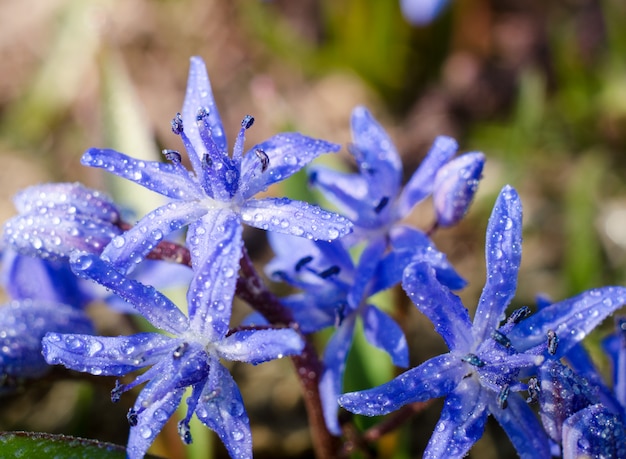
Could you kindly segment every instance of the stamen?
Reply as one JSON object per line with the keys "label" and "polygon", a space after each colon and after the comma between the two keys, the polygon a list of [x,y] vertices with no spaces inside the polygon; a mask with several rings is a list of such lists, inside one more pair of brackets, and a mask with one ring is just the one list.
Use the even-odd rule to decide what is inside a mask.
{"label": "stamen", "polygon": [[202,166],[205,170],[211,168],[213,164],[213,160],[212,159],[208,153],[205,153],[202,158]]}
{"label": "stamen", "polygon": [[177,359],[183,356],[188,347],[189,346],[187,342],[184,342],[178,346],[174,351],[172,355],[174,359]]}
{"label": "stamen", "polygon": [[183,442],[188,445],[192,443],[192,436],[191,436],[189,424],[184,420],[183,420],[178,423],[178,432]]}
{"label": "stamen", "polygon": [[345,313],[346,305],[345,303],[340,303],[335,309],[335,324],[334,322],[335,327],[339,327],[342,323],[345,317]]}
{"label": "stamen", "polygon": [[168,160],[176,164],[180,164],[182,159],[181,154],[177,151],[169,149],[165,149],[161,152],[166,158]]}
{"label": "stamen", "polygon": [[337,266],[331,266],[331,267],[325,270],[318,274],[322,279],[325,279],[337,274],[340,272],[340,268]]}
{"label": "stamen", "polygon": [[508,401],[507,400],[509,395],[510,389],[510,388],[509,384],[505,384],[498,395],[497,400],[498,405],[501,409],[505,409],[508,405]]}
{"label": "stamen", "polygon": [[389,197],[386,197],[386,196],[382,198],[381,199],[375,207],[374,209],[375,213],[379,214],[387,205],[389,201]]}
{"label": "stamen", "polygon": [[133,427],[137,425],[138,423],[138,419],[137,412],[132,408],[128,411],[127,415],[127,419],[130,426]]}
{"label": "stamen", "polygon": [[505,335],[501,332],[497,330],[494,330],[491,335],[491,336],[494,340],[495,341],[506,348],[510,348],[511,346],[511,342],[506,335]]}
{"label": "stamen", "polygon": [[557,350],[559,340],[554,330],[549,329],[547,332],[548,343],[547,346],[548,353],[552,355],[555,355]]}
{"label": "stamen", "polygon": [[537,378],[535,377],[531,377],[528,382],[528,389],[527,389],[529,396],[526,400],[527,403],[532,403],[537,401],[540,390],[540,389]]}
{"label": "stamen", "polygon": [[198,109],[196,116],[196,121],[199,122],[203,121],[203,120],[209,116],[209,111],[206,107],[202,107]]}
{"label": "stamen", "polygon": [[468,363],[471,365],[479,368],[485,366],[485,362],[473,353],[468,353],[467,355],[463,356],[461,360],[464,362]]}
{"label": "stamen", "polygon": [[255,155],[260,159],[262,168],[261,169],[262,172],[265,172],[269,166],[270,160],[269,161],[269,156],[261,149],[255,149]]}
{"label": "stamen", "polygon": [[126,390],[124,385],[120,384],[119,380],[115,380],[115,386],[111,391],[111,400],[114,404],[115,403],[119,401],[122,394]]}
{"label": "stamen", "polygon": [[254,121],[254,117],[250,115],[246,115],[243,119],[240,125],[246,129],[248,129],[253,126]]}
{"label": "stamen", "polygon": [[507,320],[508,323],[512,323],[516,324],[531,314],[530,308],[526,307],[528,306],[523,306],[512,313]]}
{"label": "stamen", "polygon": [[175,117],[173,118],[171,122],[171,126],[173,133],[177,135],[181,135],[182,134],[184,130],[182,117],[180,113],[177,113]]}
{"label": "stamen", "polygon": [[295,267],[295,271],[297,272],[301,270],[306,264],[310,263],[313,259],[313,257],[311,256],[305,256],[296,263]]}

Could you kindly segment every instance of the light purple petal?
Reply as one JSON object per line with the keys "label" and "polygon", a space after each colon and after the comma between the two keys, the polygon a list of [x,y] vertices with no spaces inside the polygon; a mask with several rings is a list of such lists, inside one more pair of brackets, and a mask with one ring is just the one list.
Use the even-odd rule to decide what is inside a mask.
{"label": "light purple petal", "polygon": [[626,457],[626,428],[620,419],[600,404],[596,404],[579,411],[568,418],[563,425],[563,459],[597,458],[605,459]]}
{"label": "light purple petal", "polygon": [[350,233],[352,229],[352,223],[344,217],[324,210],[318,206],[299,201],[295,201],[285,198],[266,198],[257,200],[249,200],[241,208],[241,218],[244,223],[261,229],[283,233],[306,238],[330,241]]}
{"label": "light purple petal", "polygon": [[394,365],[402,367],[407,367],[409,362],[408,348],[405,336],[399,325],[390,317],[387,314],[373,306],[367,306],[363,314],[364,332],[368,342],[380,349],[388,353],[391,357]]}
{"label": "light purple petal", "polygon": [[579,342],[607,317],[626,303],[626,287],[605,287],[587,291],[577,296],[551,305],[523,320],[512,329],[508,336],[515,348],[521,352],[547,341],[547,330],[553,330],[559,340],[554,358],[559,358],[567,353],[572,346]]}
{"label": "light purple petal", "polygon": [[81,311],[62,304],[25,300],[15,301],[0,307],[0,377],[32,378],[42,376],[49,368],[41,353],[41,340],[47,331],[66,333],[74,331],[81,333],[93,333],[93,326],[89,317]]}
{"label": "light purple petal", "polygon": [[282,304],[290,309],[293,315],[294,320],[298,323],[302,332],[306,334],[315,332],[332,325],[338,321],[339,312],[337,305],[345,298],[341,293],[334,289],[324,289],[314,294],[308,293],[300,293],[281,298]]}
{"label": "light purple petal", "polygon": [[111,173],[129,180],[155,192],[174,199],[196,199],[202,196],[202,191],[198,184],[191,180],[187,174],[181,174],[180,169],[173,164],[155,161],[146,161],[134,158],[113,150],[92,148],[83,154],[80,163],[87,166],[103,168]]}
{"label": "light purple petal", "polygon": [[217,212],[212,212],[190,226],[187,237],[187,243],[192,256],[194,275],[187,296],[191,328],[211,341],[217,341],[226,335],[228,328],[239,269],[239,262],[242,252],[242,228],[237,215],[228,208]]}
{"label": "light purple petal", "polygon": [[520,200],[516,191],[511,186],[505,186],[501,191],[494,206],[487,228],[486,247],[486,263],[487,279],[475,314],[473,331],[474,339],[479,342],[485,340],[503,318],[506,308],[515,294],[519,267],[521,259],[522,223],[522,209]]}
{"label": "light purple petal", "polygon": [[466,368],[459,357],[451,354],[444,354],[439,356],[432,358],[419,366],[408,370],[391,381],[375,388],[359,392],[348,393],[339,397],[339,403],[346,409],[354,413],[372,416],[386,414],[396,410],[407,404],[439,397],[450,393],[466,375]]}
{"label": "light purple petal", "polygon": [[156,363],[176,347],[176,342],[172,338],[156,333],[144,333],[131,336],[108,337],[74,334],[48,333],[43,339],[42,344],[44,357],[49,364],[61,364],[70,369],[97,375],[124,375],[130,372]]}
{"label": "light purple petal", "polygon": [[424,453],[424,457],[431,459],[439,458],[443,459],[464,457],[474,444],[483,434],[488,414],[486,403],[486,398],[492,395],[473,378],[469,377],[463,380],[446,399],[439,421]]}
{"label": "light purple petal", "polygon": [[489,405],[490,411],[505,431],[515,448],[521,459],[548,459],[551,457],[549,440],[535,414],[523,398],[517,393],[508,395],[506,408],[499,407],[495,397],[491,399]]}
{"label": "light purple petal", "polygon": [[248,199],[272,184],[287,178],[300,170],[321,154],[335,152],[340,149],[340,145],[325,141],[308,137],[298,133],[281,133],[251,148],[244,156],[242,162],[242,171],[240,191],[243,198]]}
{"label": "light purple petal", "polygon": [[473,342],[471,334],[471,324],[468,311],[463,305],[460,299],[438,281],[434,269],[426,263],[417,262],[408,266],[405,270],[402,284],[404,289],[419,310],[427,316],[433,324],[436,330],[443,338],[450,350],[460,350],[464,352],[469,352]]}
{"label": "light purple petal", "polygon": [[124,233],[114,238],[102,253],[102,258],[110,263],[118,269],[126,273],[132,269],[161,241],[170,233],[179,229],[186,225],[199,219],[209,211],[197,201],[179,201],[169,203],[156,209],[145,216],[133,227]]}
{"label": "light purple petal", "polygon": [[[198,155],[204,150],[196,147],[203,144],[196,123],[196,119],[199,109],[203,108],[208,111],[208,123],[211,129],[211,138],[221,153],[227,154],[228,148],[227,141],[223,126],[213,95],[211,86],[206,67],[203,61],[200,57],[195,56],[190,59],[190,68],[188,78],[186,94],[182,111],[182,115],[184,131],[196,148]],[[202,161],[202,157],[198,157],[197,160],[192,160],[192,164],[198,164]],[[201,170],[196,170],[196,173],[200,174]]]}
{"label": "light purple petal", "polygon": [[358,263],[354,277],[352,286],[347,296],[348,302],[352,310],[357,309],[370,294],[371,288],[371,283],[374,279],[374,274],[387,247],[387,240],[383,237],[379,237],[371,240],[360,255]]}
{"label": "light purple petal", "polygon": [[402,173],[402,163],[391,139],[383,128],[366,108],[358,105],[353,111],[351,117],[351,126],[353,141],[353,151],[362,174],[369,176],[369,196],[381,198],[385,196],[389,198],[395,198],[401,185]]}
{"label": "light purple petal", "polygon": [[248,330],[238,331],[225,338],[219,343],[217,351],[222,358],[233,361],[240,361],[250,363],[254,365],[286,356],[299,354],[302,350],[304,346],[304,342],[301,337],[295,330],[289,329],[268,329],[266,330]]}
{"label": "light purple petal", "polygon": [[457,150],[458,146],[457,142],[453,139],[449,137],[439,136],[435,140],[431,148],[424,159],[405,186],[400,196],[398,204],[398,219],[406,216],[418,202],[420,202],[432,193],[435,178],[437,171],[453,157]]}
{"label": "light purple petal", "polygon": [[29,187],[17,193],[13,200],[16,208],[20,214],[33,213],[44,214],[49,211],[56,210],[65,212],[70,215],[79,214],[98,220],[116,223],[120,220],[120,212],[111,198],[96,190],[88,188],[79,183],[49,183]]}
{"label": "light purple petal", "polygon": [[347,355],[352,344],[356,315],[354,314],[345,319],[339,326],[327,344],[324,354],[324,370],[321,376],[319,384],[320,395],[324,418],[329,431],[335,435],[340,435],[341,431],[338,420],[338,398],[342,391],[343,383],[343,377],[345,370]]}
{"label": "light purple petal", "polygon": [[210,369],[211,375],[200,397],[195,412],[200,421],[216,433],[224,444],[232,459],[252,459],[252,439],[249,422],[240,392],[235,382],[230,374],[217,360],[213,360]]}
{"label": "light purple petal", "polygon": [[170,333],[177,335],[187,330],[189,323],[186,316],[168,298],[152,287],[126,277],[96,255],[75,253],[70,260],[73,271],[79,276],[91,279],[112,291],[130,304],[154,326]]}
{"label": "light purple petal", "polygon": [[142,459],[153,442],[168,420],[174,413],[178,407],[184,394],[184,388],[176,387],[175,382],[167,375],[167,371],[162,371],[163,377],[149,382],[139,395],[133,409],[137,412],[137,425],[131,426],[127,448],[128,459]]}

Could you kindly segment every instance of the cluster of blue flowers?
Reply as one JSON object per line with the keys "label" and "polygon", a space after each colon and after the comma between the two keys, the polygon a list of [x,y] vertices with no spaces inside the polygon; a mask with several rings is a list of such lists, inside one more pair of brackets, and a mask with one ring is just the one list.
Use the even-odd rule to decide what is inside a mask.
{"label": "cluster of blue flowers", "polygon": [[[4,225],[3,284],[12,301],[0,309],[0,376],[4,393],[46,373],[54,364],[85,373],[120,377],[111,394],[112,400],[145,383],[127,417],[130,428],[127,450],[129,458],[142,458],[186,394],[187,415],[177,424],[182,442],[191,443],[189,423],[193,415],[219,436],[232,458],[251,458],[253,441],[248,418],[238,386],[222,361],[263,362],[292,355],[312,405],[318,404],[323,424],[314,427],[332,437],[342,436],[339,409],[370,416],[389,414],[408,404],[446,397],[442,412],[423,456],[430,458],[464,457],[483,433],[489,413],[497,419],[521,458],[626,457],[626,320],[617,319],[617,332],[605,341],[614,368],[612,385],[605,383],[580,343],[596,326],[626,303],[626,287],[599,287],[553,305],[540,298],[536,313],[527,308],[506,311],[515,293],[522,248],[522,206],[516,190],[506,185],[498,195],[486,232],[487,279],[473,318],[454,292],[466,284],[429,237],[437,228],[455,225],[467,212],[479,184],[485,159],[482,153],[457,154],[457,143],[451,138],[439,137],[409,181],[402,186],[402,162],[390,138],[365,107],[354,108],[351,121],[353,141],[348,148],[358,167],[354,174],[319,167],[308,167],[309,183],[335,205],[338,213],[286,198],[254,197],[272,185],[296,173],[321,154],[339,151],[340,145],[294,133],[281,133],[245,151],[245,134],[255,119],[244,116],[231,155],[203,61],[193,57],[183,109],[172,120],[172,132],[180,137],[187,154],[165,149],[163,161],[140,161],[114,150],[91,149],[82,156],[83,165],[102,168],[170,198],[131,226],[110,198],[74,182],[33,186],[15,196],[18,214]],[[409,351],[402,327],[387,313],[370,303],[371,296],[400,284],[417,309],[430,320],[450,351],[432,358],[380,386],[359,392],[343,393],[344,371],[358,320],[368,341],[388,354],[396,367],[409,367]],[[98,336],[85,308],[95,300],[106,301],[114,310],[142,315],[157,331],[117,337]],[[275,257],[265,268],[267,276],[293,286],[295,293],[279,299],[266,289],[250,262],[242,237],[242,223],[267,231]],[[426,232],[406,225],[406,215],[430,196],[437,221]],[[230,323],[234,296],[247,300],[257,312],[241,324]],[[187,286],[187,307],[180,308],[158,290],[174,284]],[[330,326],[334,330],[319,361],[308,336]],[[126,375],[143,369],[133,381]],[[176,239],[185,226],[184,242]]]}

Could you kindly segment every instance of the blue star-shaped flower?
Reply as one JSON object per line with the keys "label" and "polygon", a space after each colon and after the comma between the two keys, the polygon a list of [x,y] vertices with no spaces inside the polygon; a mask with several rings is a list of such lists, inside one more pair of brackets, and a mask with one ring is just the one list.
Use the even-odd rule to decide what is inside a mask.
{"label": "blue star-shaped flower", "polygon": [[291,329],[242,330],[231,333],[228,328],[236,278],[227,250],[240,251],[242,247],[230,245],[232,240],[240,240],[241,226],[218,220],[215,225],[222,225],[228,231],[216,233],[205,259],[206,271],[193,279],[188,292],[188,317],[163,295],[153,288],[127,277],[93,254],[75,254],[70,261],[77,275],[90,278],[108,288],[134,306],[151,324],[169,334],[145,333],[132,336],[111,337],[50,333],[43,339],[43,353],[49,364],[62,364],[69,368],[98,375],[122,375],[147,367],[151,367],[129,384],[117,387],[111,394],[114,401],[123,392],[147,381],[128,417],[131,427],[127,454],[131,459],[143,457],[151,443],[180,403],[186,388],[191,386],[192,394],[187,400],[188,415],[178,424],[182,439],[187,443],[191,442],[188,425],[193,414],[218,434],[233,458],[251,458],[252,444],[249,423],[239,390],[228,371],[220,364],[220,358],[257,364],[269,360],[299,353],[304,345],[298,333]]}
{"label": "blue star-shaped flower", "polygon": [[[128,271],[148,253],[168,234],[188,224],[187,242],[195,269],[204,269],[202,261],[207,255],[206,247],[216,230],[237,233],[223,224],[238,225],[242,222],[263,229],[315,239],[332,240],[350,232],[351,224],[346,218],[323,210],[313,205],[284,198],[269,198],[253,199],[254,195],[276,182],[283,180],[299,170],[320,154],[339,150],[337,145],[294,133],[279,134],[253,147],[244,154],[245,131],[253,125],[252,116],[245,116],[235,143],[232,157],[228,156],[226,137],[213,97],[205,65],[199,57],[192,57],[186,96],[182,112],[172,122],[172,130],[181,137],[193,168],[193,173],[183,167],[181,155],[172,149],[164,152],[170,163],[140,161],[113,150],[91,149],[82,156],[82,163],[89,166],[100,167],[170,198],[170,202],[146,215],[128,232],[115,238],[105,249],[102,256],[123,271]],[[215,221],[221,221],[222,226],[215,225]],[[231,245],[240,245],[236,239]],[[230,257],[240,256],[233,252]]]}
{"label": "blue star-shaped flower", "polygon": [[[434,458],[463,457],[483,432],[488,414],[492,414],[504,429],[522,458],[550,457],[549,441],[535,415],[517,392],[524,387],[518,381],[522,370],[534,368],[547,357],[556,358],[585,336],[587,332],[626,300],[626,288],[615,287],[593,290],[548,307],[529,318],[522,320],[524,310],[514,312],[503,325],[498,326],[515,292],[521,255],[521,203],[514,189],[506,186],[499,195],[488,225],[486,244],[487,278],[473,322],[460,300],[438,281],[432,268],[420,261],[410,265],[405,271],[403,286],[416,306],[429,318],[450,349],[449,353],[431,359],[381,386],[365,391],[345,394],[339,398],[340,404],[352,412],[368,415],[386,414],[408,403],[446,396],[442,414],[423,457]],[[556,339],[548,339],[553,333],[562,338],[556,347]]]}

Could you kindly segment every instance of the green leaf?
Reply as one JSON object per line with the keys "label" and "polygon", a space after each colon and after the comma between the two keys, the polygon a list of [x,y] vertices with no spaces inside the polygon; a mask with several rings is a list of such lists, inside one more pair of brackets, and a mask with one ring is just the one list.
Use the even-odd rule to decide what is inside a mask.
{"label": "green leaf", "polygon": [[[3,457],[28,458],[75,459],[126,459],[125,447],[99,441],[79,438],[68,436],[43,433],[21,432],[1,432],[0,437],[0,448]],[[146,458],[159,459],[155,456],[147,455]]]}

